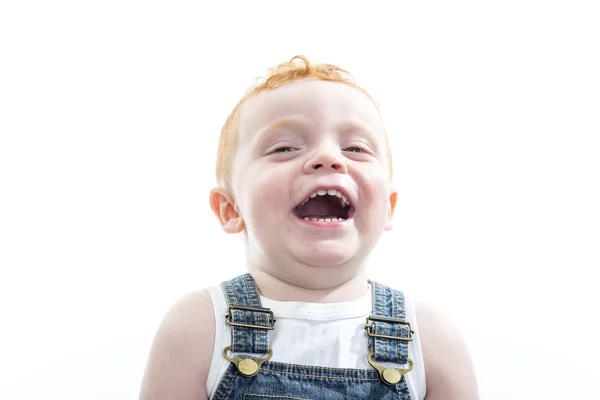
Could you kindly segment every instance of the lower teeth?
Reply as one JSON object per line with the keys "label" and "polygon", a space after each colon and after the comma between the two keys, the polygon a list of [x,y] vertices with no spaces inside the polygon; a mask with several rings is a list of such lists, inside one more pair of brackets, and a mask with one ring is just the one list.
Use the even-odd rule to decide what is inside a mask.
{"label": "lower teeth", "polygon": [[335,222],[344,221],[344,219],[342,218],[314,218],[304,217],[304,220],[311,221],[330,222]]}

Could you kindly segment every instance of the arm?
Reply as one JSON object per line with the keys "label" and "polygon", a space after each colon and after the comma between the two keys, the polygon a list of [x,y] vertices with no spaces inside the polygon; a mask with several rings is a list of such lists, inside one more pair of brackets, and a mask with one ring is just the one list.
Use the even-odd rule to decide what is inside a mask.
{"label": "arm", "polygon": [[187,400],[207,400],[206,383],[211,360],[215,337],[215,322],[211,299],[206,291],[202,291],[189,294],[178,301],[165,316],[155,336],[150,352],[140,391],[140,400],[164,400],[168,399]]}
{"label": "arm", "polygon": [[416,303],[415,307],[418,320],[419,332],[425,367],[426,379],[426,400],[479,400],[478,388],[474,368],[465,342],[457,329],[448,318],[438,310],[424,303]]}

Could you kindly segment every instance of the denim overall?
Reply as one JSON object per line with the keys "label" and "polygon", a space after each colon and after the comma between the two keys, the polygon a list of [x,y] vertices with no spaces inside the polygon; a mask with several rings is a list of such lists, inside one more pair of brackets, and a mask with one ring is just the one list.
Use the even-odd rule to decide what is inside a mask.
{"label": "denim overall", "polygon": [[[269,344],[269,330],[275,329],[276,320],[271,310],[262,307],[256,284],[248,273],[221,284],[229,307],[226,318],[232,332],[231,346],[224,349],[224,356],[231,362],[215,392],[213,399],[274,400],[280,399],[311,400],[382,399],[394,399],[411,400],[410,394],[403,374],[412,368],[413,363],[408,357],[408,345],[413,336],[410,326],[405,319],[404,294],[372,281],[373,302],[372,315],[367,318],[366,333],[369,337],[369,349],[365,348],[365,356],[374,369],[349,369],[296,365],[268,361],[272,353]],[[385,368],[380,363],[393,364],[393,368]]]}

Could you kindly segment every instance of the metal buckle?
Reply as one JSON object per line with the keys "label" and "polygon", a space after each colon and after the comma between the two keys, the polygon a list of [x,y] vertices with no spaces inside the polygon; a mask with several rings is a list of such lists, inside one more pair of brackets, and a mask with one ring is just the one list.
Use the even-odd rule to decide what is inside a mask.
{"label": "metal buckle", "polygon": [[381,380],[386,384],[391,386],[395,385],[401,381],[403,375],[412,370],[414,365],[413,361],[409,358],[407,359],[408,363],[408,368],[391,368],[376,364],[373,362],[372,357],[375,355],[372,351],[367,358],[369,364],[379,372]]}
{"label": "metal buckle", "polygon": [[272,357],[273,350],[269,348],[269,352],[267,356],[263,358],[242,358],[238,357],[234,358],[228,356],[228,351],[232,350],[232,346],[227,346],[224,350],[223,354],[226,359],[234,364],[237,368],[240,374],[246,377],[255,376],[258,372],[263,363],[267,361]]}
{"label": "metal buckle", "polygon": [[[227,323],[232,326],[238,326],[242,327],[269,330],[273,330],[276,320],[273,313],[270,309],[264,308],[259,308],[244,306],[229,306],[227,310],[227,314],[225,315]],[[266,326],[246,324],[232,322],[231,319],[232,314],[231,313],[232,310],[239,310],[257,312],[262,313],[269,314],[269,321],[270,325]]]}
{"label": "metal buckle", "polygon": [[[404,319],[376,316],[370,316],[366,318],[365,331],[366,329],[368,336],[373,337],[389,339],[409,342],[413,340],[413,336],[414,332],[411,327],[410,322]],[[407,325],[409,329],[409,338],[404,337],[383,335],[379,334],[371,333],[372,326],[368,321],[377,321],[381,322],[394,323],[403,325]]]}

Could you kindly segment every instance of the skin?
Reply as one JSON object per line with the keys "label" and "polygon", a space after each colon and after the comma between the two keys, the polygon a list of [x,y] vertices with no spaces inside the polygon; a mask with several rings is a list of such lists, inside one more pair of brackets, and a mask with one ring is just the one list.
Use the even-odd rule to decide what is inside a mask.
{"label": "skin", "polygon": [[[211,190],[210,204],[225,233],[241,234],[246,250],[247,267],[264,297],[282,301],[336,302],[353,300],[365,294],[367,287],[365,268],[369,255],[385,230],[390,230],[398,193],[391,182],[387,160],[384,127],[377,109],[371,100],[356,88],[340,83],[309,79],[290,83],[276,89],[260,93],[245,104],[240,120],[237,152],[233,163],[232,182]],[[207,399],[206,382],[214,344],[214,317],[210,298],[205,291],[188,294],[174,305],[159,328],[151,350],[139,399]],[[467,400],[479,398],[474,370],[465,343],[452,323],[436,309],[418,301],[416,307],[427,380],[427,400]],[[354,208],[354,215],[344,222],[318,226],[299,219],[293,209],[319,187],[336,187],[344,191]]]}

